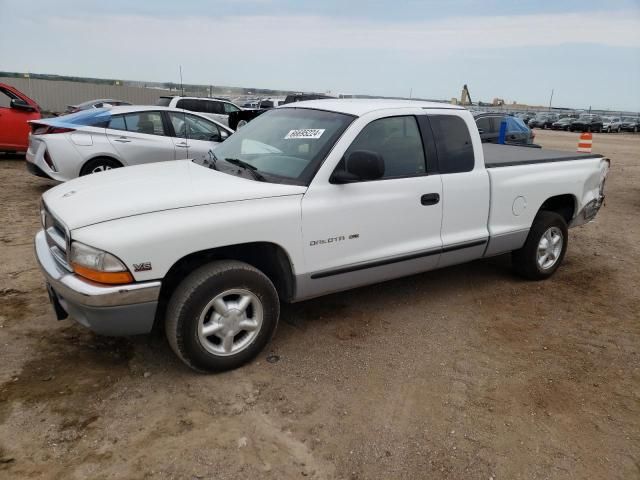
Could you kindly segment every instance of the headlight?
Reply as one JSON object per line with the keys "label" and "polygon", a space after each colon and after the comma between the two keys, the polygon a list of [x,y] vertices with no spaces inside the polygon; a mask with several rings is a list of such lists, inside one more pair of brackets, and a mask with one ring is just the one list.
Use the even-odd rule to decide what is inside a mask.
{"label": "headlight", "polygon": [[70,263],[75,273],[86,278],[100,283],[115,284],[123,284],[133,282],[133,277],[124,264],[116,257],[109,253],[81,243],[76,241],[72,242],[69,258]]}

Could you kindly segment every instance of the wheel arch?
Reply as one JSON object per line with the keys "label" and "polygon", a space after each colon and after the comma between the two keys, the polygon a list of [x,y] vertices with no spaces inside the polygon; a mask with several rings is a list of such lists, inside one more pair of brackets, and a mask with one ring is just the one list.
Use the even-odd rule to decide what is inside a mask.
{"label": "wheel arch", "polygon": [[253,242],[240,244],[218,247],[191,253],[177,260],[169,269],[162,282],[159,305],[156,314],[155,326],[161,324],[163,319],[167,304],[173,292],[183,278],[196,269],[206,263],[217,260],[235,260],[244,262],[256,268],[265,274],[274,285],[281,301],[289,301],[295,297],[295,279],[293,265],[289,255],[283,247],[271,242]]}
{"label": "wheel arch", "polygon": [[550,197],[543,202],[538,211],[551,211],[560,214],[565,220],[569,224],[576,214],[577,203],[578,204],[576,197],[572,194],[562,194]]}

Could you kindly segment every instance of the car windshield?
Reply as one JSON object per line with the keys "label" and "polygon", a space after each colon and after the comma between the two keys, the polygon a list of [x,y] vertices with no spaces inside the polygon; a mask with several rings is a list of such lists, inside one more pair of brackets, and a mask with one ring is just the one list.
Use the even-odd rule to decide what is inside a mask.
{"label": "car windshield", "polygon": [[353,116],[339,113],[300,108],[284,108],[270,110],[253,120],[214,149],[216,160],[239,160],[249,165],[268,180],[281,183],[308,184],[322,161],[340,136],[353,120]]}

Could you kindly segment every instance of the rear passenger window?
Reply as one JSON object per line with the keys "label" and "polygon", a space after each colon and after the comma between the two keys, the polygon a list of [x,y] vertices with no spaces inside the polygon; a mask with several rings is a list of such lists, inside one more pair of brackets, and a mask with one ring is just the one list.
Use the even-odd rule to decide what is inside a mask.
{"label": "rear passenger window", "polygon": [[468,128],[466,122],[461,118],[457,116],[447,115],[434,115],[429,117],[435,140],[438,158],[439,171],[441,174],[465,172],[473,170],[475,161],[472,143]]}
{"label": "rear passenger window", "polygon": [[160,135],[164,135],[164,131],[161,114],[158,112],[141,112],[124,115],[127,131],[145,134]]}
{"label": "rear passenger window", "polygon": [[[373,121],[364,128],[345,153],[345,159],[352,151],[365,150],[377,152],[382,156],[385,166],[385,172],[383,178],[394,178],[424,175],[426,171],[425,157],[420,133],[415,116],[398,116],[385,118]],[[345,167],[339,165],[338,169]]]}
{"label": "rear passenger window", "polygon": [[122,130],[126,130],[126,126],[123,115],[117,115],[119,116],[115,116],[111,117],[108,127],[110,129]]}

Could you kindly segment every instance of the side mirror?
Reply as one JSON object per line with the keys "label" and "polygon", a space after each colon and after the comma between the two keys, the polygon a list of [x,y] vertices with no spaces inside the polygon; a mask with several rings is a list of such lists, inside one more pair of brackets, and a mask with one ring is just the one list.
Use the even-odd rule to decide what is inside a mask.
{"label": "side mirror", "polygon": [[382,178],[385,172],[385,167],[383,158],[379,153],[365,150],[353,151],[349,156],[344,159],[345,170],[335,170],[330,179],[330,183],[339,184],[352,183],[360,181],[367,181],[376,180]]}
{"label": "side mirror", "polygon": [[10,108],[28,111],[34,111],[37,109],[31,105],[24,100],[22,99],[16,98],[12,98],[10,102]]}

